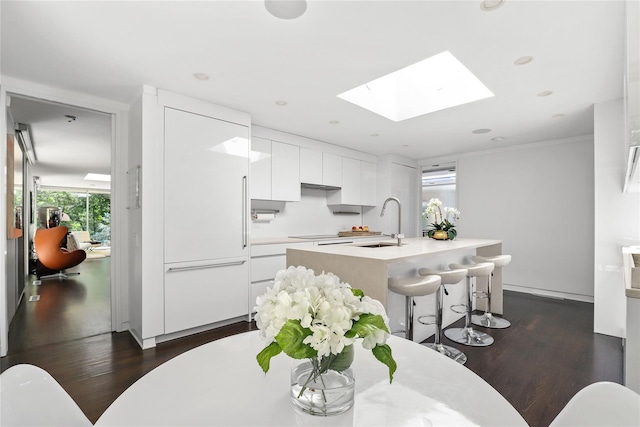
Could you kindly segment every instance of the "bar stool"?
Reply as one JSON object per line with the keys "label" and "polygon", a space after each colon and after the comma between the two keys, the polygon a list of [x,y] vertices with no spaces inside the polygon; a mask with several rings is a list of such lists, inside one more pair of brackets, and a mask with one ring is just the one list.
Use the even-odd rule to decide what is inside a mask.
{"label": "bar stool", "polygon": [[[494,316],[491,311],[491,302],[492,282],[491,278],[493,274],[488,275],[487,292],[487,303],[485,309],[485,313],[481,315],[476,314],[472,315],[472,323],[479,326],[500,329],[507,328],[511,325],[509,321],[503,318]],[[493,263],[495,268],[501,268],[509,264],[511,260],[511,255],[498,255],[494,256],[474,256],[470,259],[478,263],[489,262]]]}
{"label": "bar stool", "polygon": [[[443,308],[444,294],[446,291],[445,284],[456,284],[463,280],[467,274],[467,269],[445,270],[433,270],[422,267],[419,271],[420,276],[436,275],[441,278],[441,284],[437,290],[436,301],[436,312],[435,316],[427,315],[419,316],[418,321],[425,325],[430,325],[435,323],[436,327],[436,331],[434,335],[434,343],[424,343],[423,345],[437,351],[442,354],[462,364],[466,363],[467,359],[466,355],[461,351],[453,347],[442,344],[441,341],[443,314],[442,310]],[[435,322],[428,322],[424,320],[429,317],[435,317]]]}
{"label": "bar stool", "polygon": [[[482,347],[492,345],[494,340],[491,336],[485,333],[474,330],[471,325],[471,317],[473,308],[472,303],[472,297],[474,296],[473,287],[476,277],[490,275],[494,268],[494,264],[488,262],[484,263],[472,264],[467,265],[461,264],[450,264],[448,268],[455,269],[467,269],[466,279],[467,287],[467,304],[452,305],[451,308],[455,313],[465,314],[465,326],[462,328],[450,328],[444,331],[446,337],[455,342],[465,345],[476,347]],[[464,311],[458,310],[458,307],[464,307]]]}
{"label": "bar stool", "polygon": [[413,323],[414,303],[414,297],[430,295],[437,291],[441,281],[440,276],[432,276],[417,277],[405,278],[388,278],[388,288],[393,292],[405,296],[406,311],[405,312],[405,337],[409,340],[413,341],[414,327]]}

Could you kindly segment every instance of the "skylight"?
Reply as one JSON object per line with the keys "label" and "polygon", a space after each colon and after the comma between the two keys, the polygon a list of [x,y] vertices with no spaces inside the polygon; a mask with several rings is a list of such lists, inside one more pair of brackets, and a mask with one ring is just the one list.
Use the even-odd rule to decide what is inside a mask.
{"label": "skylight", "polygon": [[338,97],[396,122],[404,120],[494,96],[490,90],[460,62],[450,52],[446,51],[342,93]]}

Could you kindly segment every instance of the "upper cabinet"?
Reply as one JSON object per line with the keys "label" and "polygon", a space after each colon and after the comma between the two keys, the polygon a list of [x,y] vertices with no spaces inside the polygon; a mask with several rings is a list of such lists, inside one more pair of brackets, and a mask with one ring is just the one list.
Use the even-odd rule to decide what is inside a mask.
{"label": "upper cabinet", "polygon": [[327,204],[332,205],[351,205],[372,206],[376,205],[377,166],[373,163],[347,157],[342,157],[342,181],[341,190],[328,192],[327,195]]}
{"label": "upper cabinet", "polygon": [[342,187],[342,157],[340,156],[308,148],[300,147],[300,180],[302,184],[308,184],[327,187]]}
{"label": "upper cabinet", "polygon": [[250,189],[251,199],[260,200],[293,201],[300,201],[301,194],[300,183],[300,147],[258,137],[252,137],[251,149],[252,153]]}

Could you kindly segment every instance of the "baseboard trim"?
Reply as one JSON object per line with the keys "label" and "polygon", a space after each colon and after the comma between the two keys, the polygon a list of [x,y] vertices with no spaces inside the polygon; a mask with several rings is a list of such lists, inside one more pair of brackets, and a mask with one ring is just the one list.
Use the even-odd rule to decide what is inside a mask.
{"label": "baseboard trim", "polygon": [[584,302],[590,303],[594,303],[594,296],[574,294],[547,290],[520,286],[507,284],[503,284],[503,290],[525,293],[542,297],[548,298],[559,299],[563,299]]}

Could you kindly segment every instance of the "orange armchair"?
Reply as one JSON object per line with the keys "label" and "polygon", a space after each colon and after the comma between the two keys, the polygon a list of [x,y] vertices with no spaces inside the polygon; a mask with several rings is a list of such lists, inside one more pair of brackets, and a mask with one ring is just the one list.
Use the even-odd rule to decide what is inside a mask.
{"label": "orange armchair", "polygon": [[51,270],[58,271],[58,273],[50,276],[39,276],[39,278],[47,278],[51,277],[64,278],[71,274],[80,274],[78,273],[71,273],[63,274],[62,270],[76,266],[86,259],[86,252],[82,250],[67,251],[59,246],[67,234],[68,230],[66,226],[58,226],[46,229],[42,228],[37,230],[34,237],[34,244],[36,255],[41,265]]}

